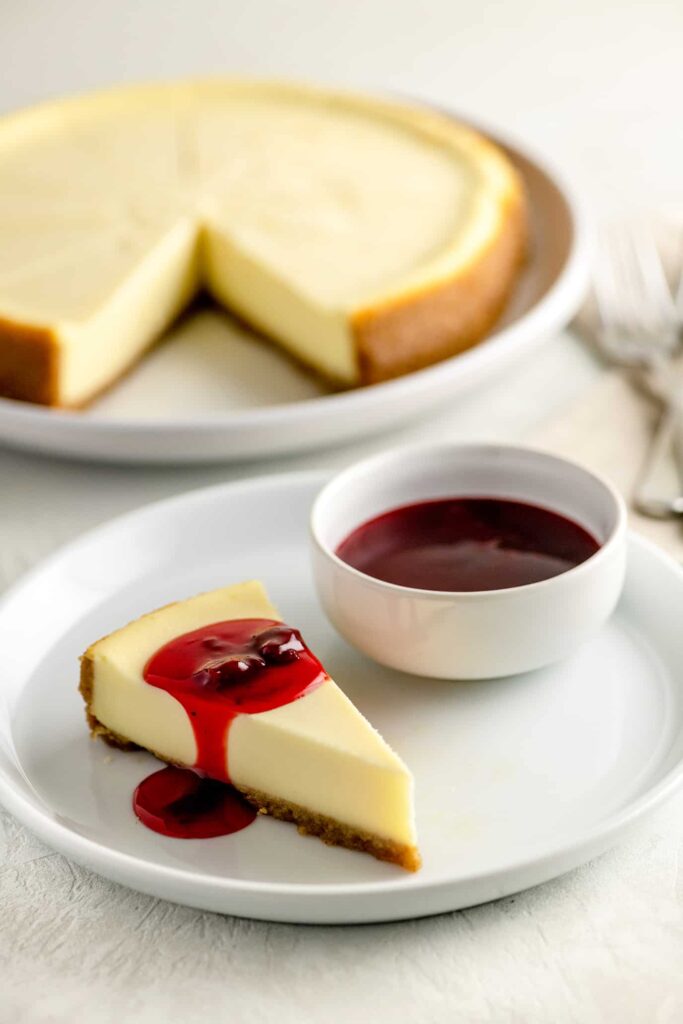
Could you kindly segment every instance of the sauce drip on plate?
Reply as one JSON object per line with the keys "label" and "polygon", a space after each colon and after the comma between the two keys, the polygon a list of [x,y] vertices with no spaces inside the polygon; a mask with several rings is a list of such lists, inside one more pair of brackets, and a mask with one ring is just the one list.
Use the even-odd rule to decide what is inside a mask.
{"label": "sauce drip on plate", "polygon": [[209,838],[233,833],[246,827],[255,819],[257,812],[233,786],[201,776],[190,769],[168,766],[146,777],[136,788],[133,799],[133,807],[138,818],[150,829],[167,836],[188,839]]}

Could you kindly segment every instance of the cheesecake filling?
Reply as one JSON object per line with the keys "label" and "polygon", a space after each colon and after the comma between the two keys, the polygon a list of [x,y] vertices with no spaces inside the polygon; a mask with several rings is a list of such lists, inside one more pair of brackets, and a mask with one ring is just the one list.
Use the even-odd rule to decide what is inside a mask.
{"label": "cheesecake filling", "polygon": [[153,655],[143,671],[144,682],[168,693],[182,705],[194,730],[197,752],[194,768],[215,779],[231,783],[229,771],[229,739],[232,725],[237,716],[270,711],[303,697],[319,686],[325,679],[324,669],[304,644],[298,631],[274,619],[240,619],[209,624],[171,640]]}
{"label": "cheesecake filling", "polygon": [[[412,777],[403,763],[331,679],[294,629],[284,625],[260,584],[251,582],[208,593],[148,614],[91,646],[83,660],[85,674],[91,673],[92,685],[84,690],[93,731],[112,735],[115,742],[133,742],[173,764],[195,768],[221,781],[229,780],[259,806],[301,825],[305,815],[312,831],[320,835],[327,821],[360,831],[368,840],[360,847],[386,859],[405,863],[393,847],[410,850],[410,867],[415,868]],[[371,836],[389,843],[386,854],[372,849]],[[337,833],[330,841],[351,844]],[[298,809],[293,818],[286,807]]]}

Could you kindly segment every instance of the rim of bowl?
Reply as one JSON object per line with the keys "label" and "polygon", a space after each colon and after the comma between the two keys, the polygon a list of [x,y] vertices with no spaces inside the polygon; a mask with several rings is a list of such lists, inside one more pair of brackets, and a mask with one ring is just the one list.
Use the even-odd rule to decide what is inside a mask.
{"label": "rim of bowl", "polygon": [[[627,510],[623,497],[606,477],[574,460],[530,446],[502,443],[455,443],[425,444],[407,446],[370,456],[352,464],[333,476],[318,493],[312,507],[309,520],[309,532],[315,546],[338,567],[367,584],[379,589],[403,595],[413,595],[432,600],[453,598],[479,600],[501,595],[513,595],[554,585],[570,576],[575,577],[600,561],[625,537],[627,529]],[[570,466],[601,485],[613,503],[617,519],[607,538],[592,555],[577,565],[553,577],[512,587],[473,591],[437,590],[410,587],[385,581],[367,574],[345,562],[319,535],[318,517],[320,504],[330,490],[361,469],[377,464],[409,458],[423,452],[443,452],[456,453],[465,450],[475,450],[489,454],[496,451],[515,451]],[[356,529],[368,520],[363,520],[350,530]],[[545,505],[546,510],[557,512],[552,506]],[[401,506],[391,506],[386,512]]]}

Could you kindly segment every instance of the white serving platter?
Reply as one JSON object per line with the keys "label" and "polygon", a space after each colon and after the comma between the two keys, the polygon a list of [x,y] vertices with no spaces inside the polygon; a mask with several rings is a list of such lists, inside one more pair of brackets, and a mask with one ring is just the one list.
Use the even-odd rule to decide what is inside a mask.
{"label": "white serving platter", "polygon": [[[569,659],[553,667],[513,678],[457,683],[421,679],[378,667],[345,644],[326,621],[316,600],[309,568],[308,514],[324,476],[309,473],[265,478],[202,490],[144,508],[97,529],[50,558],[10,591],[0,605],[0,648],[4,654],[0,706],[0,802],[50,846],[107,877],[141,891],[198,908],[256,918],[302,923],[370,922],[424,916],[495,899],[557,876],[607,849],[683,783],[683,570],[642,538],[631,537],[626,587],[614,618]],[[287,621],[298,626],[334,677],[413,769],[416,781],[417,820],[424,867],[416,874],[299,835],[291,825],[262,818],[241,833],[210,840],[176,841],[148,831],[133,815],[130,798],[136,784],[158,764],[150,754],[114,751],[88,737],[78,685],[78,656],[91,641],[145,611],[199,591],[252,577],[262,578]]]}

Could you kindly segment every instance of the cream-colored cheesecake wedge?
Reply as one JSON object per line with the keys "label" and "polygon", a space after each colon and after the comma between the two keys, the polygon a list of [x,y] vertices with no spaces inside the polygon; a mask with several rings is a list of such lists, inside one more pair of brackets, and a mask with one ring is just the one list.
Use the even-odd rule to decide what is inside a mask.
{"label": "cream-colored cheesecake wedge", "polygon": [[[406,766],[325,672],[314,689],[299,698],[274,709],[252,714],[240,714],[231,722],[226,750],[225,774],[246,797],[264,811],[297,824],[301,831],[322,837],[326,842],[361,850],[415,871],[419,866],[413,810],[413,779]],[[145,682],[144,671],[152,656],[172,640],[211,624],[243,619],[281,620],[260,583],[254,581],[199,595],[151,612],[93,644],[83,655],[80,686],[91,731],[117,746],[141,746],[167,762],[194,768],[197,761],[197,737],[184,706],[169,693]]]}
{"label": "cream-colored cheesecake wedge", "polygon": [[479,341],[496,319],[516,279],[526,246],[526,213],[520,178],[503,152],[474,131],[446,117],[398,103],[281,83],[252,81],[202,80],[155,86],[129,87],[57,102],[0,119],[0,395],[64,407],[84,405],[130,368],[201,289],[333,384],[346,387],[382,381],[455,354]]}

